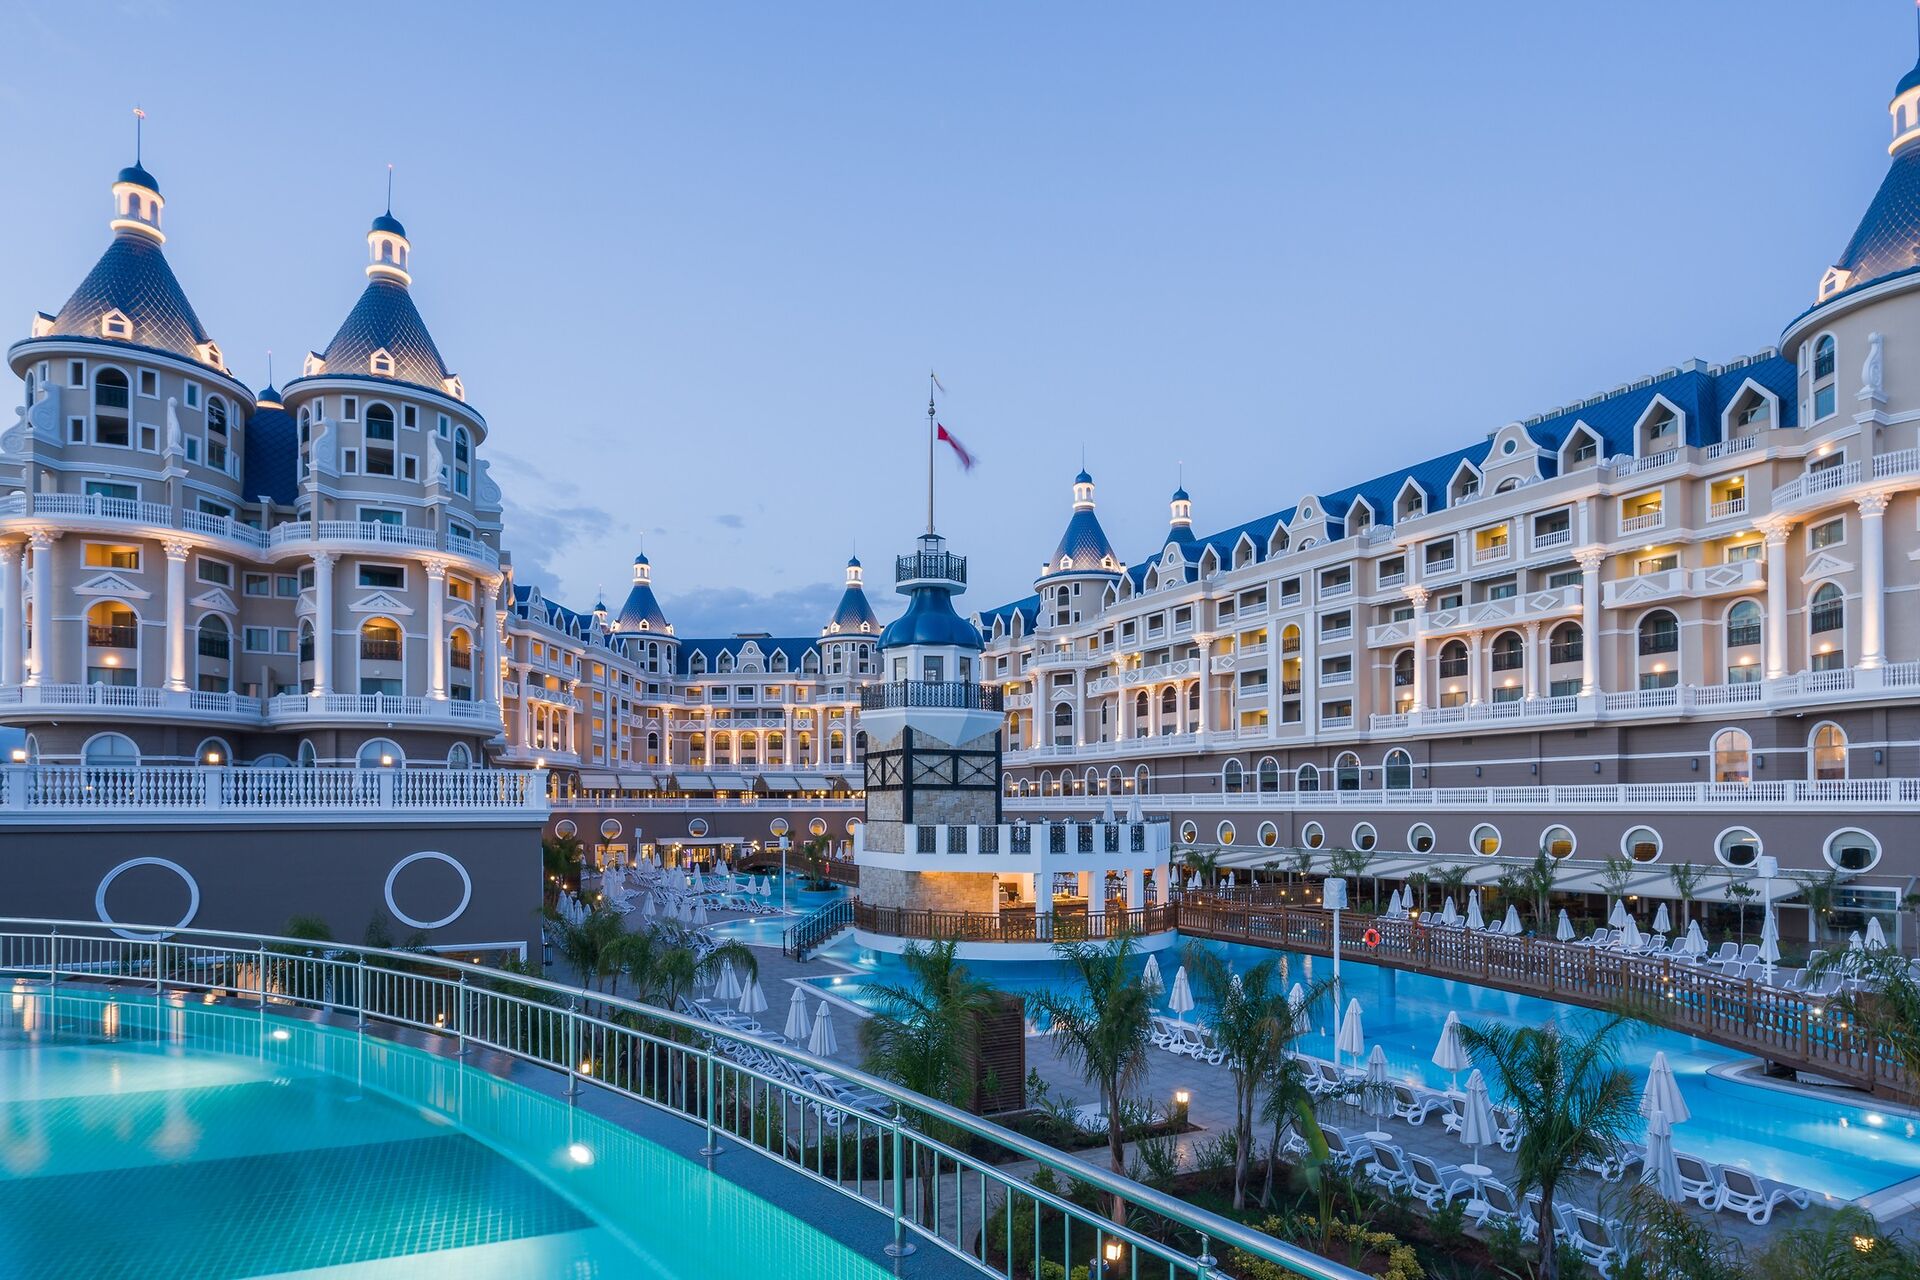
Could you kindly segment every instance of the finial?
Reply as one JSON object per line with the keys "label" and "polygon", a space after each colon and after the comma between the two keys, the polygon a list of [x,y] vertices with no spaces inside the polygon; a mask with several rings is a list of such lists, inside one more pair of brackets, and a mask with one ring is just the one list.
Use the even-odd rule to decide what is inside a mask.
{"label": "finial", "polygon": [[274,383],[272,361],[273,354],[271,349],[267,349],[266,354],[266,360],[268,368],[268,385],[273,387]]}
{"label": "finial", "polygon": [[386,212],[389,217],[392,213],[392,201],[394,170],[395,166],[390,162],[386,165],[387,173],[387,189]]}
{"label": "finial", "polygon": [[136,122],[136,168],[142,165],[143,136],[143,124],[146,114],[140,106],[136,105],[132,112]]}

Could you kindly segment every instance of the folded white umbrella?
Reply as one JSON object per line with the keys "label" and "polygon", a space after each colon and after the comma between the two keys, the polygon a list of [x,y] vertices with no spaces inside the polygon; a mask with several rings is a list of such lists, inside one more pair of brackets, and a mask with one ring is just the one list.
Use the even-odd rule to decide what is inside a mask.
{"label": "folded white umbrella", "polygon": [[1576,936],[1576,931],[1565,908],[1562,908],[1559,913],[1555,936],[1557,940],[1564,943],[1573,941]]}
{"label": "folded white umbrella", "polygon": [[1474,890],[1469,895],[1466,913],[1466,924],[1469,929],[1480,930],[1484,928],[1484,920],[1478,891]]}
{"label": "folded white umbrella", "polygon": [[704,898],[695,902],[692,914],[692,923],[699,927],[708,924],[708,915]]}
{"label": "folded white umbrella", "polygon": [[1869,949],[1884,949],[1887,944],[1885,934],[1878,917],[1871,917],[1865,930],[1864,945]]}
{"label": "folded white umbrella", "polygon": [[765,899],[770,899],[773,895],[773,885],[770,877],[762,879],[759,890],[759,896]]}
{"label": "folded white umbrella", "polygon": [[1656,1108],[1649,1117],[1646,1132],[1646,1147],[1643,1180],[1653,1185],[1663,1197],[1676,1204],[1684,1203],[1678,1168],[1672,1141],[1672,1126],[1665,1111]]}
{"label": "folded white umbrella", "polygon": [[1616,899],[1608,918],[1610,926],[1616,929],[1624,928],[1629,918],[1623,899]]}
{"label": "folded white umbrella", "polygon": [[1311,1021],[1306,1010],[1306,993],[1302,984],[1295,982],[1288,995],[1288,1004],[1293,1018],[1296,1034],[1307,1034],[1311,1029]]}
{"label": "folded white umbrella", "polygon": [[[1771,982],[1773,966],[1780,960],[1780,937],[1778,917],[1773,905],[1770,901],[1767,905],[1762,926],[1759,959],[1767,968],[1768,981]],[[1858,933],[1853,938],[1858,939]]]}
{"label": "folded white umbrella", "polygon": [[1653,921],[1652,928],[1655,933],[1664,935],[1671,932],[1670,918],[1667,904],[1663,902],[1657,908]]}
{"label": "folded white umbrella", "polygon": [[[1848,950],[1859,953],[1863,948],[1863,940],[1859,930],[1854,930],[1849,935]],[[1772,908],[1770,903],[1768,910],[1769,919],[1772,915]]]}
{"label": "folded white umbrella", "polygon": [[1641,1114],[1649,1118],[1657,1111],[1663,1113],[1670,1124],[1685,1123],[1690,1117],[1690,1111],[1681,1093],[1676,1079],[1664,1051],[1657,1051],[1651,1063],[1639,1108]]}
{"label": "folded white umbrella", "polygon": [[815,1017],[812,1033],[807,1043],[808,1051],[816,1056],[823,1057],[831,1057],[837,1050],[837,1043],[828,1003],[823,998],[819,1004]]}
{"label": "folded white umbrella", "polygon": [[1144,967],[1141,980],[1143,987],[1151,993],[1158,993],[1164,985],[1156,954],[1149,954]]}
{"label": "folded white umbrella", "polygon": [[1621,928],[1618,944],[1619,949],[1630,951],[1640,949],[1644,943],[1644,939],[1633,917],[1627,916]]}
{"label": "folded white umbrella", "polygon": [[645,918],[653,918],[657,913],[654,893],[648,892],[643,897],[641,908],[641,915]]}
{"label": "folded white umbrella", "polygon": [[1444,898],[1441,913],[1441,919],[1444,924],[1451,926],[1458,923],[1458,915],[1454,899],[1450,894]]}
{"label": "folded white umbrella", "polygon": [[737,1007],[741,1013],[751,1015],[763,1012],[769,1007],[760,983],[756,977],[742,993]]}
{"label": "folded white umbrella", "polygon": [[1371,1141],[1376,1143],[1388,1141],[1390,1135],[1384,1131],[1382,1122],[1393,1114],[1394,1099],[1388,1075],[1388,1063],[1382,1046],[1375,1043],[1367,1060],[1362,1102],[1362,1111],[1376,1120],[1376,1127],[1365,1135]]}
{"label": "folded white umbrella", "polygon": [[806,1042],[811,1034],[806,1007],[806,993],[803,987],[796,985],[793,990],[783,1034],[789,1042],[798,1045]]}
{"label": "folded white umbrella", "polygon": [[1336,1066],[1340,1055],[1351,1053],[1357,1060],[1365,1051],[1364,1023],[1359,1001],[1355,998],[1350,1001],[1341,1020],[1336,1039]]}
{"label": "folded white umbrella", "polygon": [[713,997],[718,1000],[730,1000],[738,998],[742,993],[742,988],[730,960],[723,960],[713,990]]}
{"label": "folded white umbrella", "polygon": [[1490,1099],[1482,1072],[1476,1068],[1470,1075],[1467,1083],[1459,1136],[1461,1141],[1473,1149],[1473,1163],[1462,1168],[1462,1172],[1483,1177],[1490,1173],[1490,1168],[1479,1163],[1479,1150],[1480,1146],[1498,1143],[1498,1133]]}
{"label": "folded white umbrella", "polygon": [[1694,957],[1704,956],[1708,950],[1708,945],[1701,928],[1699,920],[1689,920],[1688,928],[1682,943],[1682,949],[1685,954]]}
{"label": "folded white umbrella", "polygon": [[1515,904],[1510,903],[1503,921],[1502,930],[1506,935],[1517,936],[1524,931],[1520,916]]}
{"label": "folded white umbrella", "polygon": [[1175,1013],[1179,1020],[1184,1021],[1184,1015],[1196,1006],[1189,983],[1186,969],[1183,964],[1177,969],[1168,1000],[1168,1008]]}
{"label": "folded white umbrella", "polygon": [[1461,1033],[1462,1026],[1457,1012],[1450,1010],[1431,1060],[1437,1066],[1451,1074],[1451,1087],[1458,1090],[1458,1073],[1471,1067],[1471,1058],[1465,1047]]}

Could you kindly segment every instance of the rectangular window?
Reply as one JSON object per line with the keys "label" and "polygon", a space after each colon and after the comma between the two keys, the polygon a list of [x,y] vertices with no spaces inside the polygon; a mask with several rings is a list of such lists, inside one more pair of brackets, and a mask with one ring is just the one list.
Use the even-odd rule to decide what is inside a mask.
{"label": "rectangular window", "polygon": [[1405,556],[1396,556],[1382,559],[1378,564],[1377,581],[1381,587],[1396,585],[1405,579]]}
{"label": "rectangular window", "polygon": [[1517,584],[1512,579],[1492,584],[1487,589],[1486,600],[1504,600],[1514,598],[1517,593]]}
{"label": "rectangular window", "polygon": [[1747,663],[1730,667],[1727,673],[1727,683],[1732,684],[1758,683],[1762,676],[1762,669],[1758,663]]}
{"label": "rectangular window", "polygon": [[399,527],[404,525],[404,514],[397,510],[362,506],[358,513],[360,523]]}
{"label": "rectangular window", "polygon": [[248,626],[242,629],[242,646],[244,651],[250,653],[267,653],[272,651],[272,628]]}
{"label": "rectangular window", "polygon": [[361,564],[358,569],[358,585],[362,587],[390,589],[405,589],[405,569],[399,566],[372,564]]}
{"label": "rectangular window", "polygon": [[157,398],[159,394],[157,372],[143,369],[139,373],[138,383],[139,395],[148,398]]}
{"label": "rectangular window", "polygon": [[197,576],[199,581],[230,588],[233,583],[233,571],[232,566],[222,561],[210,560],[203,557],[197,560]]}
{"label": "rectangular window", "polygon": [[1426,544],[1423,552],[1425,569],[1429,572],[1452,569],[1454,562],[1454,543],[1450,540]]}
{"label": "rectangular window", "polygon": [[115,544],[87,543],[84,549],[83,563],[88,567],[94,567],[138,571],[141,566],[141,551],[138,546]]}
{"label": "rectangular window", "polygon": [[295,652],[297,635],[296,631],[290,628],[275,628],[274,633],[274,651],[279,654],[290,655]]}
{"label": "rectangular window", "polygon": [[1806,468],[1807,474],[1816,474],[1833,470],[1844,465],[1846,454],[1843,450],[1826,454],[1809,462]]}
{"label": "rectangular window", "polygon": [[399,697],[402,693],[402,681],[397,678],[379,678],[362,676],[360,680],[359,692],[364,695],[383,695],[391,697]]}
{"label": "rectangular window", "polygon": [[300,578],[294,575],[275,575],[275,594],[281,598],[297,598],[301,587]]}
{"label": "rectangular window", "polygon": [[1546,581],[1548,589],[1556,589],[1581,585],[1582,575],[1579,570],[1561,570],[1549,574]]}
{"label": "rectangular window", "polygon": [[1320,571],[1319,588],[1323,597],[1343,595],[1350,591],[1352,583],[1351,569],[1347,566],[1337,566]]}
{"label": "rectangular window", "polygon": [[413,406],[407,405],[402,408],[402,424],[405,429],[417,429],[417,409]]}
{"label": "rectangular window", "polygon": [[200,404],[200,389],[197,383],[188,382],[184,384],[184,395],[185,403],[188,408],[198,408]]}
{"label": "rectangular window", "polygon": [[1676,552],[1662,555],[1642,558],[1635,562],[1635,575],[1643,575],[1657,573],[1677,568],[1679,560]]}
{"label": "rectangular window", "polygon": [[1556,698],[1578,696],[1581,686],[1581,681],[1576,678],[1551,681],[1549,689],[1549,696]]}
{"label": "rectangular window", "polygon": [[1809,531],[1809,548],[1815,551],[1834,546],[1843,544],[1845,540],[1845,520],[1843,516],[1812,527]]}
{"label": "rectangular window", "polygon": [[1524,699],[1524,688],[1519,685],[1503,685],[1492,690],[1492,701],[1497,704],[1520,702]]}
{"label": "rectangular window", "polygon": [[359,473],[359,458],[358,451],[353,448],[344,448],[342,452],[341,470],[343,474],[351,475]]}
{"label": "rectangular window", "polygon": [[1814,415],[1817,420],[1832,416],[1837,410],[1837,391],[1835,383],[1829,383],[1816,389],[1814,395]]}
{"label": "rectangular window", "polygon": [[69,361],[68,372],[68,385],[72,387],[84,387],[86,383],[84,361]]}
{"label": "rectangular window", "polygon": [[342,420],[347,421],[355,421],[358,417],[358,410],[357,397],[348,396],[342,398]]}
{"label": "rectangular window", "polygon": [[263,573],[250,573],[243,574],[243,594],[250,597],[271,597],[271,575]]}
{"label": "rectangular window", "polygon": [[78,417],[69,418],[68,439],[70,443],[84,443],[85,437],[86,419]]}
{"label": "rectangular window", "polygon": [[92,684],[99,684],[117,687],[130,687],[136,684],[138,674],[131,666],[121,667],[111,667],[89,666],[87,670],[87,683]]}
{"label": "rectangular window", "polygon": [[1763,543],[1759,541],[1726,546],[1724,553],[1724,562],[1730,564],[1761,560],[1763,551]]}
{"label": "rectangular window", "polygon": [[1348,654],[1321,659],[1321,682],[1324,686],[1350,683],[1352,679],[1352,657]]}
{"label": "rectangular window", "polygon": [[1343,610],[1336,613],[1323,615],[1321,622],[1321,636],[1326,639],[1341,638],[1351,633],[1352,616],[1350,611]]}
{"label": "rectangular window", "polygon": [[149,424],[142,423],[137,425],[138,437],[138,446],[140,450],[151,453],[158,451],[158,437],[157,428]]}
{"label": "rectangular window", "polygon": [[1444,708],[1464,707],[1468,700],[1468,692],[1462,689],[1445,691],[1440,694],[1439,705]]}
{"label": "rectangular window", "polygon": [[1816,672],[1838,671],[1844,669],[1846,665],[1846,656],[1844,652],[1839,650],[1832,650],[1827,652],[1814,654],[1811,661],[1811,669]]}
{"label": "rectangular window", "polygon": [[1639,678],[1639,688],[1644,691],[1668,689],[1677,686],[1679,674],[1677,670],[1642,673]]}

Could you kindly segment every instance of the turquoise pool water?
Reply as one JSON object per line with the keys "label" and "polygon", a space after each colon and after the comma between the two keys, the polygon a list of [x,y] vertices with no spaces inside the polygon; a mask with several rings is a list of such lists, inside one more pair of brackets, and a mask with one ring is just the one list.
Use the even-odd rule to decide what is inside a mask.
{"label": "turquoise pool water", "polygon": [[[846,888],[838,886],[823,890],[803,889],[797,879],[788,890],[788,914],[748,918],[744,917],[718,922],[707,927],[706,932],[716,937],[753,946],[780,947],[784,933],[798,918],[849,895]],[[776,905],[780,902],[778,878],[776,874],[772,902]]]}
{"label": "turquoise pool water", "polygon": [[627,1130],[477,1070],[383,1041],[261,1014],[137,997],[116,1001],[16,987],[0,1000],[0,1274],[7,1276],[212,1280],[269,1275],[297,1280],[712,1278],[777,1273],[840,1280],[875,1280],[890,1273],[754,1195]]}
{"label": "turquoise pool water", "polygon": [[[1920,1175],[1920,1133],[1908,1114],[1800,1096],[1711,1074],[1712,1069],[1745,1060],[1747,1055],[1681,1034],[1636,1023],[1639,1031],[1623,1044],[1623,1064],[1641,1081],[1655,1052],[1665,1051],[1693,1117],[1675,1128],[1675,1147],[1718,1163],[1730,1163],[1840,1199],[1851,1200]],[[1342,966],[1343,997],[1361,1001],[1367,1045],[1382,1044],[1395,1077],[1443,1088],[1450,1079],[1430,1059],[1449,1010],[1466,1020],[1537,1026],[1555,1018],[1577,1025],[1599,1015],[1555,1002],[1346,960]],[[868,984],[899,979],[903,969],[898,958],[860,948],[845,934],[818,953],[855,969],[855,973],[809,979],[823,990],[869,1008]],[[1006,991],[1025,992],[1067,981],[1063,965],[1050,961],[968,963],[979,976]],[[1333,1059],[1333,1011],[1324,1003],[1315,1012],[1313,1033],[1299,1041],[1301,1051]],[[1243,970],[1276,954],[1260,947],[1205,942]],[[1288,954],[1289,983],[1329,975],[1329,960]],[[1170,983],[1181,952],[1162,952],[1163,977]]]}

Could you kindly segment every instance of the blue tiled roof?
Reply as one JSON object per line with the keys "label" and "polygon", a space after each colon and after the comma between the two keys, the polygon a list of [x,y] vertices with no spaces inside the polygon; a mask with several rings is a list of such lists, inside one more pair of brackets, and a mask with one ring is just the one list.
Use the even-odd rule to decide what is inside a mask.
{"label": "blue tiled roof", "polygon": [[[1779,415],[1778,427],[1793,427],[1797,420],[1795,368],[1789,358],[1773,354],[1713,371],[1703,367],[1671,371],[1525,424],[1528,436],[1550,456],[1539,459],[1543,476],[1558,472],[1557,453],[1580,423],[1601,438],[1603,457],[1635,452],[1634,429],[1658,395],[1685,414],[1685,442],[1696,447],[1720,441],[1723,416],[1749,378],[1775,396]],[[1485,468],[1492,445],[1492,437],[1315,498],[1328,519],[1330,537],[1344,536],[1345,518],[1356,499],[1365,498],[1377,524],[1393,524],[1395,500],[1409,477],[1425,492],[1427,513],[1448,508],[1450,484],[1463,461]],[[1189,567],[1211,546],[1224,565],[1231,565],[1234,548],[1243,535],[1252,540],[1258,559],[1264,559],[1276,526],[1293,523],[1298,508],[1291,507],[1232,526],[1182,546]],[[981,612],[982,623],[990,628],[996,616],[1009,620],[1016,608],[1031,616],[1038,599],[1028,598]],[[1125,576],[1136,592],[1143,586],[1147,571],[1164,553],[1164,546],[1154,557],[1125,568]]]}
{"label": "blue tiled roof", "polygon": [[[1112,545],[1092,509],[1085,508],[1074,511],[1062,536],[1048,561],[1043,577],[1065,572],[1116,572],[1113,566],[1119,562]],[[1068,561],[1068,567],[1061,567],[1063,558]]]}
{"label": "blue tiled roof", "polygon": [[145,233],[130,230],[118,232],[100,259],[56,315],[49,336],[102,337],[101,318],[113,309],[122,312],[133,325],[132,344],[197,360],[197,346],[209,339],[166,259],[158,241]]}
{"label": "blue tiled roof", "polygon": [[404,238],[407,234],[403,224],[388,211],[376,217],[372,222],[371,231],[390,233]]}
{"label": "blue tiled roof", "polygon": [[371,280],[323,354],[327,374],[372,377],[369,357],[382,348],[392,357],[394,372],[388,380],[412,384],[443,393],[445,379],[450,375],[406,287],[395,280],[380,276]]}
{"label": "blue tiled roof", "polygon": [[1035,594],[982,612],[976,616],[982,633],[989,634],[997,620],[1005,631],[1011,631],[1016,614],[1022,617],[1024,629],[1031,630],[1039,611],[1039,596]]}
{"label": "blue tiled roof", "polygon": [[137,162],[120,170],[116,177],[116,183],[131,183],[143,186],[159,195],[159,187],[152,175]]}
{"label": "blue tiled roof", "polygon": [[[277,505],[292,506],[298,503],[298,426],[292,415],[270,404],[256,409],[245,422],[243,495],[250,500],[264,495]],[[273,399],[263,393],[263,399]]]}
{"label": "blue tiled roof", "polygon": [[681,640],[678,657],[678,669],[680,675],[692,675],[691,662],[694,654],[700,654],[705,665],[704,675],[725,674],[715,670],[717,659],[722,652],[733,654],[737,662],[741,650],[750,643],[758,647],[764,661],[770,663],[775,652],[785,655],[789,670],[799,672],[808,653],[816,651],[817,642],[813,638],[791,637],[734,636],[721,638],[694,638]]}
{"label": "blue tiled roof", "polygon": [[911,593],[907,611],[885,628],[880,639],[880,649],[886,649],[917,644],[952,646],[977,650],[983,646],[979,633],[972,624],[959,616],[954,609],[950,592],[945,586],[916,587]]}
{"label": "blue tiled roof", "polygon": [[857,585],[849,585],[845,590],[836,610],[826,626],[828,630],[836,629],[840,633],[872,633],[878,631],[878,620],[863,589]]}
{"label": "blue tiled roof", "polygon": [[[577,612],[541,595],[538,601],[538,619],[560,630],[584,638],[590,634],[593,623],[591,615]],[[531,586],[515,585],[514,590],[515,609],[524,615],[533,616],[533,599],[535,592]]]}
{"label": "blue tiled roof", "polygon": [[[1909,143],[1895,153],[1880,187],[1835,265],[1851,273],[1845,290],[1849,291],[1920,266],[1920,144]],[[1920,74],[1919,66],[1908,80]]]}
{"label": "blue tiled roof", "polygon": [[645,583],[634,583],[613,625],[621,634],[643,632],[665,634],[670,624],[650,585]]}

